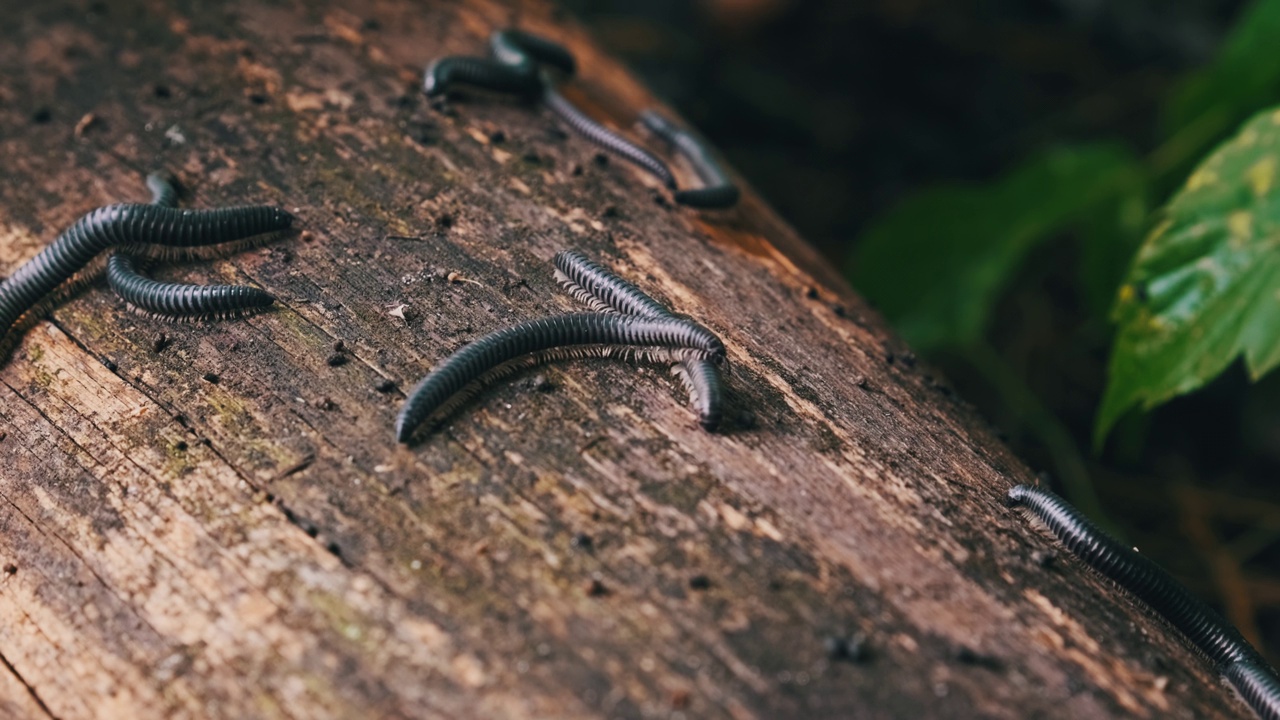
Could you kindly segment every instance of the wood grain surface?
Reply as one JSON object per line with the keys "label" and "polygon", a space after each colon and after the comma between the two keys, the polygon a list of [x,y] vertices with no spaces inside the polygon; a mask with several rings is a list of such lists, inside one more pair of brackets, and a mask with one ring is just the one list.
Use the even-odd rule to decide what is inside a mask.
{"label": "wood grain surface", "polygon": [[[490,30],[514,24],[566,42],[583,70],[563,93],[594,116],[625,131],[654,98],[567,16],[539,2],[48,2],[3,1],[0,40],[0,273],[8,274],[87,210],[115,201],[146,201],[145,173],[168,169],[181,181],[185,208],[271,202],[297,213],[300,233],[224,260],[163,265],[161,278],[257,284],[280,299],[276,311],[242,321],[179,326],[133,314],[99,282],[28,331],[0,377],[0,716],[66,718],[976,718],[1248,717],[1206,665],[1138,606],[1066,559],[1044,568],[1031,555],[1054,547],[1000,501],[1011,483],[1034,481],[1028,469],[753,192],[731,212],[683,210],[641,173],[571,136],[544,110],[476,92],[433,106],[418,91],[422,66],[441,54],[482,54]],[[503,325],[576,308],[554,283],[550,258],[575,247],[720,334],[729,348],[731,404],[723,433],[703,432],[667,368],[579,360],[525,374],[481,395],[418,446],[397,447],[391,425],[406,390],[452,350]],[[824,641],[861,633],[871,653],[859,663],[829,655]]]}

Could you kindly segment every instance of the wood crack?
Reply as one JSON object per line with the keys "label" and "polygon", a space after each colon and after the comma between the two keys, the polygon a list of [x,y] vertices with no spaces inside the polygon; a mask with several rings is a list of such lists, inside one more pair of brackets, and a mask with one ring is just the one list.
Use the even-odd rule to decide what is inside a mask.
{"label": "wood crack", "polygon": [[51,711],[34,687],[25,680],[22,675],[7,658],[0,649],[0,664],[11,673],[26,690],[31,698],[45,715],[53,720],[58,720],[58,716]]}

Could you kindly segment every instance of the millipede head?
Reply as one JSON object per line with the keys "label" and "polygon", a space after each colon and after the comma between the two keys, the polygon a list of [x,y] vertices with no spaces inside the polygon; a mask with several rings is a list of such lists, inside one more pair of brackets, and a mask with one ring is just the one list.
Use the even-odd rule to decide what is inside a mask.
{"label": "millipede head", "polygon": [[554,69],[567,76],[572,76],[576,71],[576,59],[567,48],[546,38],[513,28],[493,32],[490,37],[490,53],[499,62],[512,67],[533,68],[544,65]]}
{"label": "millipede head", "polygon": [[424,71],[423,90],[428,97],[437,97],[445,94],[458,85],[467,85],[498,93],[512,94],[527,100],[535,98],[543,91],[542,77],[533,68],[505,65],[491,59],[461,56],[450,56],[433,60]]}
{"label": "millipede head", "polygon": [[177,190],[167,174],[157,172],[149,174],[145,179],[145,183],[152,195],[152,203],[160,206],[173,207],[177,202]]}
{"label": "millipede head", "polygon": [[647,130],[660,138],[666,139],[675,133],[680,131],[675,124],[661,114],[652,109],[646,109],[639,114],[638,122]]}
{"label": "millipede head", "polygon": [[439,74],[439,67],[440,63],[449,58],[438,58],[431,61],[426,67],[424,72],[423,89],[424,93],[429,97],[437,97],[444,94],[448,89]]}
{"label": "millipede head", "polygon": [[1028,486],[1019,484],[1012,487],[1006,495],[1005,500],[1006,507],[1017,507],[1025,503],[1030,494],[1030,489]]}
{"label": "millipede head", "polygon": [[273,206],[271,209],[272,213],[272,222],[276,229],[281,230],[286,230],[292,227],[295,217],[294,215],[282,208]]}

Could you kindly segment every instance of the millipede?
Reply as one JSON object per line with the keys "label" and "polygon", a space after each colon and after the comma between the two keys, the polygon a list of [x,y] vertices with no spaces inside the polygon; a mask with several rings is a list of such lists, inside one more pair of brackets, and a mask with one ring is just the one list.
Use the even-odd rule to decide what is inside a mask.
{"label": "millipede", "polygon": [[567,250],[557,253],[553,258],[557,279],[578,300],[589,304],[593,302],[598,305],[600,310],[616,312],[621,314],[660,317],[673,315],[667,308],[631,283],[624,280],[576,250]]}
{"label": "millipede", "polygon": [[206,210],[182,210],[156,205],[124,203],[105,206],[89,212],[65,231],[50,245],[20,267],[0,285],[0,330],[6,334],[47,295],[72,279],[102,252],[112,247],[122,247],[131,252],[157,246],[176,251],[231,242],[289,229],[294,217],[281,208],[269,206],[247,206]]}
{"label": "millipede", "polygon": [[493,32],[490,37],[490,46],[491,56],[504,65],[521,69],[526,72],[537,73],[542,65],[550,66],[567,76],[573,76],[576,71],[576,59],[568,49],[546,38],[513,28]]}
{"label": "millipede", "polygon": [[[553,258],[557,278],[568,293],[591,308],[601,312],[609,312],[648,317],[675,317],[666,307],[639,289],[577,251],[567,250],[559,253]],[[672,372],[683,384],[703,428],[712,432],[717,428],[722,417],[723,385],[718,364],[703,360],[693,359],[679,362],[672,368]]]}
{"label": "millipede", "polygon": [[1045,525],[1056,538],[1085,564],[1143,602],[1188,639],[1195,648],[1208,659],[1258,715],[1269,720],[1280,719],[1280,680],[1257,652],[1230,623],[1193,595],[1157,564],[1105,533],[1078,510],[1050,491],[1018,484],[1007,493],[1007,504],[1020,508]]}
{"label": "millipede", "polygon": [[594,120],[576,107],[549,84],[543,88],[542,102],[567,125],[581,136],[605,150],[645,170],[670,190],[675,190],[677,186],[674,176],[666,164],[655,155]]}
{"label": "millipede", "polygon": [[536,98],[575,132],[602,149],[636,165],[655,177],[667,188],[674,191],[677,187],[674,175],[660,158],[589,117],[561,95],[542,68],[544,64],[571,76],[576,70],[576,60],[567,49],[547,39],[518,30],[508,29],[494,32],[490,38],[491,59],[462,56],[450,56],[438,59],[429,64],[424,74],[423,89],[428,96],[438,96],[458,85],[470,85],[496,92],[510,93],[526,99]]}
{"label": "millipede", "polygon": [[492,368],[469,382],[428,414],[411,435],[436,427],[439,423],[476,397],[484,389],[525,370],[557,362],[590,359],[614,359],[630,363],[666,364],[692,362],[710,362],[695,359],[701,352],[678,348],[654,347],[639,347],[612,345],[581,345],[577,346],[551,348],[515,358]]}
{"label": "millipede", "polygon": [[677,203],[696,208],[725,208],[733,206],[739,200],[740,192],[704,142],[694,134],[677,126],[672,121],[653,110],[646,110],[640,114],[640,123],[655,136],[669,144],[688,161],[703,184],[703,188],[678,190],[672,194]]}
{"label": "millipede", "polygon": [[133,257],[118,252],[110,257],[107,264],[107,278],[113,290],[133,308],[146,315],[189,322],[227,319],[239,317],[268,309],[274,304],[274,296],[256,287],[237,285],[198,285],[157,281],[141,275],[134,266]]}
{"label": "millipede", "polygon": [[170,180],[162,174],[152,173],[145,178],[145,183],[152,195],[151,204],[166,207],[175,207],[177,202],[177,190]]}
{"label": "millipede", "polygon": [[714,431],[719,427],[723,412],[723,381],[718,367],[714,364],[704,360],[695,359],[682,361],[672,366],[671,371],[681,382],[689,396],[700,423],[705,430]]}
{"label": "millipede", "polygon": [[683,348],[705,360],[722,361],[726,351],[719,338],[705,328],[689,320],[585,313],[575,313],[528,321],[496,331],[467,345],[438,364],[410,393],[396,420],[396,436],[399,442],[408,442],[418,428],[454,395],[499,366],[523,356],[556,348],[578,345],[623,345]]}
{"label": "millipede", "polygon": [[1269,666],[1259,661],[1242,660],[1231,664],[1223,672],[1223,676],[1248,706],[1263,720],[1280,720],[1280,680]]}
{"label": "millipede", "polygon": [[[212,285],[206,286],[155,281],[141,274],[135,257],[125,251],[118,250],[107,260],[106,275],[109,287],[133,309],[148,316],[189,322],[235,318],[265,310],[274,304],[274,298],[263,290],[249,286],[229,285]],[[176,201],[177,191],[168,180],[159,174],[150,174],[145,181],[153,196],[152,205],[172,208]]]}
{"label": "millipede", "polygon": [[437,97],[460,85],[469,85],[494,92],[512,94],[530,100],[538,98],[543,88],[543,83],[537,73],[529,72],[523,68],[511,66],[495,60],[462,56],[451,56],[434,60],[427,68],[424,74],[423,89],[427,97]]}

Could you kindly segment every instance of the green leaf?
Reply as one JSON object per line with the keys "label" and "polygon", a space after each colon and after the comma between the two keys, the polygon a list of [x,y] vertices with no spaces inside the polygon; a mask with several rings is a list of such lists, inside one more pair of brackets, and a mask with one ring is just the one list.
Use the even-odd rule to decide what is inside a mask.
{"label": "green leaf", "polygon": [[1255,380],[1280,363],[1280,127],[1280,109],[1257,115],[1234,137],[1203,161],[1162,212],[1158,222],[1141,247],[1117,299],[1113,317],[1119,326],[1110,364],[1108,385],[1095,426],[1095,445],[1100,447],[1114,423],[1124,412],[1139,404],[1145,411],[1205,384],[1241,355]]}
{"label": "green leaf", "polygon": [[1026,255],[1037,243],[1059,232],[1101,200],[1110,198],[1140,170],[1131,154],[1117,145],[1099,144],[1055,149],[1037,156],[998,181],[987,185],[939,187],[910,197],[879,220],[863,236],[847,270],[856,288],[877,303],[908,341],[922,350],[971,344],[981,337],[993,304]]}

